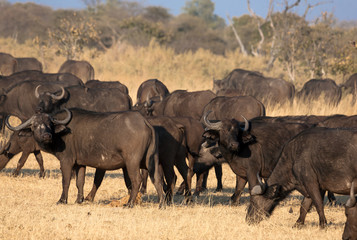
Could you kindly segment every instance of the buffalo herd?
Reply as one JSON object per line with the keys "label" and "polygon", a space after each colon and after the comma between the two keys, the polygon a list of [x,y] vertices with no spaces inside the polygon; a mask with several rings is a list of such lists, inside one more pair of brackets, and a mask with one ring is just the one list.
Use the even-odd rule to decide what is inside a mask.
{"label": "buffalo herd", "polygon": [[[322,229],[328,224],[324,212],[324,198],[326,191],[330,202],[336,201],[334,194],[350,195],[345,207],[346,221],[342,239],[357,239],[357,209],[355,193],[357,189],[357,128],[357,117],[341,115],[320,116],[310,115],[274,117],[267,116],[265,107],[278,104],[292,103],[296,99],[305,103],[323,97],[325,103],[333,106],[337,105],[345,93],[356,94],[356,73],[346,83],[339,86],[331,79],[313,79],[305,83],[301,90],[296,93],[294,85],[281,79],[263,76],[260,72],[235,69],[223,79],[213,81],[213,89],[191,92],[184,90],[169,91],[163,82],[157,79],[146,80],[139,87],[134,105],[125,85],[117,81],[104,82],[94,79],[94,69],[88,62],[69,60],[62,65],[57,73],[44,73],[40,62],[34,58],[17,58],[5,53],[0,53],[0,111],[4,125],[13,132],[1,146],[0,155],[0,171],[18,153],[23,152],[12,175],[18,175],[28,156],[33,152],[40,167],[40,178],[45,175],[41,151],[53,154],[60,162],[62,177],[62,192],[57,204],[67,204],[71,176],[75,175],[78,192],[76,202],[93,201],[107,170],[123,169],[125,183],[130,196],[126,206],[133,207],[139,192],[146,193],[147,180],[149,176],[158,194],[159,208],[172,203],[176,181],[175,167],[184,180],[175,194],[184,194],[187,205],[191,202],[192,177],[196,173],[197,181],[194,195],[198,195],[206,186],[207,175],[210,168],[215,167],[217,180],[217,191],[222,190],[222,163],[228,164],[236,176],[236,188],[231,198],[231,205],[240,204],[240,197],[247,183],[250,199],[246,217],[247,224],[256,224],[272,215],[276,206],[294,190],[299,191],[303,196],[299,217],[294,226],[301,227],[310,208],[314,205],[319,216],[319,224]],[[83,190],[87,165],[96,169],[92,190],[85,198]],[[10,116],[15,116],[23,122],[15,126],[10,123]]]}

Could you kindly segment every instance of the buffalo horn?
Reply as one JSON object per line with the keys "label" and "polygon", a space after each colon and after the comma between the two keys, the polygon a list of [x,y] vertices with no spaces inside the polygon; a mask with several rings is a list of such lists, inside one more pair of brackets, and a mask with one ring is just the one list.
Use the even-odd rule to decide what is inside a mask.
{"label": "buffalo horn", "polygon": [[249,123],[247,119],[242,115],[241,115],[245,122],[245,125],[243,131],[248,131],[249,127]]}
{"label": "buffalo horn", "polygon": [[63,86],[60,86],[62,93],[61,91],[61,95],[57,96],[58,95],[52,94],[50,92],[49,96],[50,95],[52,99],[56,100],[60,100],[64,97],[65,93],[65,90]]}
{"label": "buffalo horn", "polygon": [[15,127],[11,126],[9,122],[9,117],[11,116],[7,116],[5,120],[5,123],[8,128],[13,131],[18,131],[23,129],[31,125],[33,120],[33,117],[32,117],[25,122]]}
{"label": "buffalo horn", "polygon": [[204,122],[204,124],[209,128],[215,130],[220,130],[222,126],[222,122],[220,121],[219,121],[215,123],[211,123],[208,119],[208,117],[207,119],[208,115],[213,111],[210,110],[205,113],[204,114],[204,118],[203,116]]}
{"label": "buffalo horn", "polygon": [[354,190],[354,182],[352,181],[350,193],[350,197],[347,202],[346,205],[346,207],[351,208],[355,206],[356,204],[356,200]]}
{"label": "buffalo horn", "polygon": [[70,111],[66,108],[62,109],[67,112],[67,117],[65,119],[61,120],[52,119],[52,122],[59,125],[66,125],[71,119],[72,115]]}
{"label": "buffalo horn", "polygon": [[261,186],[263,192],[265,192],[267,185],[266,187],[266,183],[264,184],[259,174],[259,171],[257,174],[257,178],[260,186]]}
{"label": "buffalo horn", "polygon": [[35,90],[35,94],[36,98],[39,98],[40,96],[38,90],[39,89],[41,85],[38,85]]}

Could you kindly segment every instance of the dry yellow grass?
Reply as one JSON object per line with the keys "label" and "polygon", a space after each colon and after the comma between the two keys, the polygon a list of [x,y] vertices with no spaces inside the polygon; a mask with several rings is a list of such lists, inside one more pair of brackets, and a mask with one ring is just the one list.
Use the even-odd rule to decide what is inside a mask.
{"label": "dry yellow grass", "polygon": [[[148,195],[144,195],[141,204],[132,209],[124,209],[120,207],[111,207],[109,203],[121,199],[127,195],[121,170],[108,172],[94,202],[80,205],[74,204],[77,192],[74,180],[71,185],[68,205],[55,205],[61,194],[61,175],[58,161],[52,155],[44,154],[46,174],[45,179],[38,179],[39,168],[33,156],[27,162],[18,178],[10,177],[20,156],[16,156],[0,174],[0,239],[210,239],[341,239],[345,220],[344,209],[340,207],[326,207],[325,212],[329,225],[324,231],[318,228],[318,214],[314,211],[307,216],[306,226],[300,230],[291,228],[298,217],[301,195],[296,192],[279,206],[270,219],[252,227],[245,223],[246,208],[248,204],[248,194],[244,193],[241,206],[231,207],[228,202],[235,186],[235,176],[226,164],[223,179],[224,193],[213,193],[216,181],[213,173],[210,174],[208,184],[209,190],[188,206],[181,204],[183,197],[175,196],[174,204],[163,210],[158,209],[156,193],[152,184],[148,185]],[[260,71],[270,76],[287,76],[278,64],[271,73],[266,73],[264,67],[267,59],[240,56],[239,52],[229,52],[224,56],[216,56],[207,51],[201,50],[195,53],[175,54],[171,49],[163,48],[152,42],[148,48],[136,48],[123,44],[116,46],[108,52],[100,53],[88,50],[84,52],[83,59],[88,60],[94,66],[97,80],[118,80],[127,85],[134,102],[137,88],[142,81],[151,78],[161,79],[171,91],[177,89],[199,90],[212,88],[212,78],[221,79],[234,68],[244,68]],[[356,107],[350,104],[351,98],[347,95],[337,107],[327,106],[320,100],[308,106],[297,102],[275,107],[267,106],[267,114],[272,116],[287,115],[305,115],[312,114],[323,115],[340,113],[349,115],[356,114]],[[42,54],[29,43],[22,45],[16,44],[10,39],[0,39],[0,51],[9,53],[17,57],[33,56],[44,62],[46,72],[56,72],[65,59],[55,55],[55,49],[49,49]],[[89,193],[93,180],[94,170],[89,168],[86,177],[85,193]],[[300,87],[308,78],[301,75],[299,81]],[[338,197],[343,204],[346,198]],[[288,213],[291,207],[294,213]],[[178,183],[182,180],[179,176]]]}

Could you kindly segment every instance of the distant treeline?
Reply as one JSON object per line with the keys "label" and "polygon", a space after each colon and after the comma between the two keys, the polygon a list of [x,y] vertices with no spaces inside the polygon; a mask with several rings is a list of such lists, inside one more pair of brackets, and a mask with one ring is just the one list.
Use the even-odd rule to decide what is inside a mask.
{"label": "distant treeline", "polygon": [[268,17],[264,19],[253,14],[229,18],[229,24],[222,18],[214,14],[214,3],[210,0],[197,0],[187,1],[180,15],[172,16],[166,8],[155,6],[145,7],[137,2],[128,2],[117,0],[110,0],[84,1],[88,8],[80,10],[54,9],[32,3],[19,3],[11,4],[4,0],[0,0],[0,38],[12,38],[21,43],[35,40],[44,44],[61,44],[61,52],[69,58],[75,58],[75,54],[71,53],[74,47],[81,48],[85,46],[105,50],[123,42],[136,46],[148,46],[153,39],[161,45],[172,48],[178,53],[189,51],[195,51],[201,48],[209,50],[213,53],[223,55],[238,48],[244,54],[268,57],[267,68],[271,68],[276,60],[280,61],[286,66],[290,79],[294,82],[297,66],[301,67],[313,77],[326,75],[327,73],[338,74],[348,74],[357,70],[355,60],[357,55],[350,50],[357,52],[355,42],[357,38],[357,24],[344,24],[344,28],[332,14],[324,13],[312,23],[306,20],[306,14],[299,16],[288,5],[283,12],[269,12]]}

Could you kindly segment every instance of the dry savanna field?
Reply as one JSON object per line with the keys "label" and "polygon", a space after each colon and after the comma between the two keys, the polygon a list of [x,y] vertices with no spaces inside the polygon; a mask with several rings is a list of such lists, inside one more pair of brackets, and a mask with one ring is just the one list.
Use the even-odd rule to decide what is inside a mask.
{"label": "dry savanna field", "polygon": [[[344,207],[325,206],[325,212],[329,227],[322,230],[318,227],[318,215],[314,209],[308,214],[305,227],[298,229],[291,228],[298,217],[302,196],[296,191],[278,206],[271,218],[253,226],[247,225],[245,221],[246,208],[249,202],[248,192],[244,193],[240,206],[230,206],[229,201],[235,186],[235,176],[226,164],[223,168],[223,180],[224,190],[220,193],[214,193],[216,183],[214,171],[210,173],[208,181],[208,190],[188,205],[182,204],[183,196],[174,196],[174,204],[163,209],[158,208],[156,191],[150,182],[148,188],[148,194],[143,196],[140,204],[131,209],[115,206],[112,201],[121,199],[127,194],[121,169],[109,172],[108,171],[93,203],[74,204],[77,192],[74,179],[69,190],[69,203],[65,205],[55,205],[61,194],[61,175],[58,159],[48,154],[43,154],[46,173],[45,179],[38,178],[39,168],[33,156],[29,158],[19,177],[14,178],[10,175],[16,166],[19,155],[10,161],[6,168],[0,172],[0,239],[213,239],[341,239],[345,221]],[[238,52],[227,52],[225,56],[218,56],[202,50],[195,53],[175,54],[173,50],[161,47],[154,42],[147,48],[136,48],[123,44],[116,46],[104,53],[84,50],[83,59],[88,60],[95,68],[96,78],[105,81],[118,80],[128,86],[133,103],[136,99],[136,90],[142,81],[151,78],[156,78],[164,82],[171,91],[178,89],[186,89],[191,91],[212,88],[212,79],[220,79],[236,67],[260,71],[267,75],[285,78],[286,75],[282,67],[277,64],[273,71],[267,73],[264,69],[267,59],[241,56]],[[306,105],[295,102],[291,105],[274,107],[266,106],[268,116],[288,115],[315,114],[319,115],[338,114],[352,115],[357,113],[356,106],[350,104],[352,96],[345,96],[337,107],[326,106],[322,100]],[[10,39],[0,39],[0,51],[9,53],[17,57],[36,57],[44,64],[46,72],[56,72],[65,59],[56,55],[51,49],[41,50],[29,43],[21,45],[15,43]],[[89,192],[93,182],[94,170],[88,167],[85,188],[85,195]],[[298,89],[308,80],[307,76],[300,75],[296,83]],[[337,196],[338,202],[345,204],[347,197]],[[335,78],[337,83],[342,82],[342,78]],[[178,184],[182,180],[178,174]]]}

